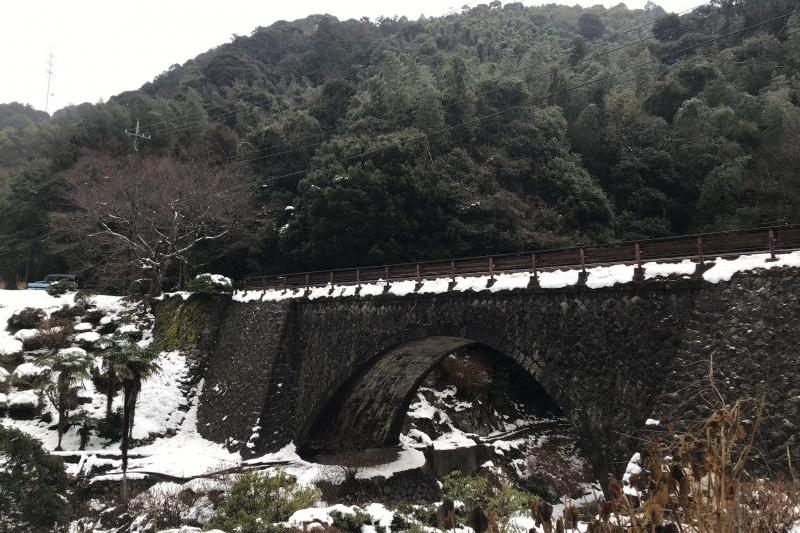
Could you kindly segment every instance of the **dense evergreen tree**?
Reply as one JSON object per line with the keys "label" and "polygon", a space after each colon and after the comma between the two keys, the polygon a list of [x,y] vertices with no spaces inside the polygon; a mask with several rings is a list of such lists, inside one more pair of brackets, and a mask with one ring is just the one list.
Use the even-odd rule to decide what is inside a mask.
{"label": "dense evergreen tree", "polygon": [[[651,2],[641,9],[489,3],[439,18],[340,21],[326,14],[260,28],[166,71],[142,87],[95,105],[84,104],[59,111],[52,118],[20,104],[0,104],[0,266],[6,281],[99,263],[77,234],[67,238],[52,222],[72,210],[77,217],[88,207],[70,202],[80,185],[104,179],[80,162],[94,159],[121,162],[133,155],[125,130],[139,124],[153,138],[141,144],[138,159],[171,158],[235,174],[258,212],[235,238],[199,244],[162,274],[165,279],[182,279],[183,269],[213,269],[237,277],[261,272],[359,265],[665,235],[686,232],[798,221],[800,214],[800,150],[800,16],[781,16],[797,8],[797,0],[717,0],[684,15],[669,14]],[[709,39],[732,31],[736,34],[708,44]],[[775,17],[770,23],[745,31],[750,25]]]}

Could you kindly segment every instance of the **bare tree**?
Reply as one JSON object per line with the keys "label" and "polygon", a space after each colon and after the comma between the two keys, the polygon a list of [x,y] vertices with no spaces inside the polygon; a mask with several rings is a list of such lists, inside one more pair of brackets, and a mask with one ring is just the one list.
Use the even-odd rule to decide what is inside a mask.
{"label": "bare tree", "polygon": [[162,282],[169,269],[179,263],[192,265],[192,252],[199,246],[230,237],[253,217],[250,187],[238,181],[235,175],[227,170],[163,157],[153,157],[119,163],[98,156],[81,160],[67,180],[70,186],[70,199],[76,209],[54,215],[51,220],[55,230],[69,233],[71,238],[91,248],[86,256],[96,259],[94,267],[117,279],[143,279],[149,286],[149,296],[160,294]]}

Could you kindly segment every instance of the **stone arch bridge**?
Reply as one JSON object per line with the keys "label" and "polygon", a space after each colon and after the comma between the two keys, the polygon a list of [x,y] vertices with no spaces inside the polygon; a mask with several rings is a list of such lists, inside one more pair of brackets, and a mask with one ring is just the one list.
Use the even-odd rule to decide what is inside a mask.
{"label": "stone arch bridge", "polygon": [[194,335],[189,335],[199,353],[204,379],[198,414],[198,428],[203,436],[250,454],[273,451],[293,441],[300,448],[342,448],[396,444],[403,418],[417,385],[442,357],[470,343],[482,344],[511,359],[534,378],[578,428],[582,446],[598,477],[622,470],[649,418],[689,420],[701,414],[689,386],[703,381],[713,353],[718,382],[731,397],[766,395],[771,422],[762,429],[767,457],[779,465],[785,458],[788,441],[796,454],[800,419],[800,353],[800,272],[795,269],[776,269],[736,275],[730,282],[711,284],[697,278],[650,280],[597,289],[576,286],[560,289],[529,288],[505,291],[459,292],[243,302],[215,297],[171,298],[157,305],[156,336],[168,348],[164,332],[175,328],[176,317],[192,317]]}

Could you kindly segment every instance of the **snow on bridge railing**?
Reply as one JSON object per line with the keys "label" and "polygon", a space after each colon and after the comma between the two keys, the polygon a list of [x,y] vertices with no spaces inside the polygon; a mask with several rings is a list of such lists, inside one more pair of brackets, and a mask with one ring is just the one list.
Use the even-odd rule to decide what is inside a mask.
{"label": "snow on bridge railing", "polygon": [[774,260],[776,252],[800,249],[800,224],[679,236],[601,245],[511,253],[453,259],[375,266],[252,277],[245,278],[236,284],[239,290],[253,289],[317,287],[328,285],[359,285],[367,283],[413,280],[420,282],[424,279],[475,276],[493,276],[498,273],[529,272],[534,277],[541,271],[549,271],[565,267],[585,269],[589,266],[620,264],[632,264],[639,268],[646,262],[692,259],[702,264],[707,257],[721,257],[757,253],[770,253]]}

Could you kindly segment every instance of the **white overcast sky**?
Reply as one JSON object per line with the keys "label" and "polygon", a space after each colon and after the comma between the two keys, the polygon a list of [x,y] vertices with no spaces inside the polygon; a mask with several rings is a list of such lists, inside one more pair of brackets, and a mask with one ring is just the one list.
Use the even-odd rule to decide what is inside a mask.
{"label": "white overcast sky", "polygon": [[[52,48],[54,58],[53,75],[49,108],[51,112],[67,105],[88,101],[93,103],[123,91],[138,88],[174,63],[181,63],[213,47],[228,41],[233,34],[248,35],[256,26],[267,26],[278,20],[293,20],[317,13],[329,13],[341,19],[402,15],[415,19],[421,14],[433,16],[451,12],[464,4],[475,5],[490,1],[450,0],[395,0],[391,1],[363,0],[295,0],[285,1],[261,0],[131,0],[127,2],[116,0],[3,0],[0,10],[0,103],[14,101],[28,103],[39,109],[45,108],[48,56]],[[656,0],[665,10],[677,12],[705,3],[701,0]],[[582,0],[548,0],[554,3],[615,6],[620,1]],[[647,0],[626,0],[629,8],[641,8]],[[546,3],[540,0],[524,0],[525,5]]]}

